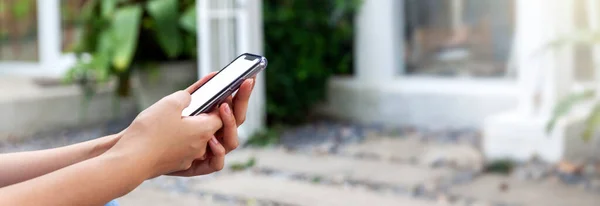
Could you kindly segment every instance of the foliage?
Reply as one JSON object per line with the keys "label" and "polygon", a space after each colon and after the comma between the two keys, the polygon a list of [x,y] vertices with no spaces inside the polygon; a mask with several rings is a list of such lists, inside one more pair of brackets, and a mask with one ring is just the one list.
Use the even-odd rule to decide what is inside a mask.
{"label": "foliage", "polygon": [[491,162],[485,166],[484,171],[487,173],[508,174],[512,173],[511,172],[515,167],[516,163],[510,160],[506,159],[501,159],[503,160],[498,160]]}
{"label": "foliage", "polygon": [[119,81],[118,92],[120,96],[129,96],[129,79],[132,68],[136,68],[162,61],[185,59],[194,59],[196,50],[195,7],[195,0],[89,0],[82,11],[83,31],[74,50],[78,58],[77,64],[71,68],[66,77],[67,82],[76,81],[82,84],[87,84],[107,81],[112,77],[117,77]]}
{"label": "foliage", "polygon": [[[570,112],[572,108],[579,104],[593,99],[595,105],[586,118],[584,131],[582,137],[585,141],[589,141],[595,133],[596,129],[600,126],[600,101],[594,98],[596,95],[595,91],[585,91],[580,93],[570,94],[559,102],[554,109],[552,116],[547,125],[546,129],[547,133],[553,130],[554,126],[559,119],[565,116]],[[569,45],[578,45],[595,46],[600,44],[600,31],[580,30],[581,31],[576,31],[571,34],[564,36],[550,43],[541,50],[541,52],[546,50],[553,49]]]}
{"label": "foliage", "polygon": [[252,167],[255,166],[256,162],[256,158],[252,157],[247,161],[243,163],[238,162],[231,164],[230,169],[234,171],[241,171]]}
{"label": "foliage", "polygon": [[571,94],[567,97],[559,102],[554,109],[552,116],[546,127],[546,131],[548,131],[548,132],[552,131],[558,119],[566,115],[570,112],[572,108],[583,101],[588,100],[594,96],[594,91],[583,91],[585,92]]}
{"label": "foliage", "polygon": [[264,2],[265,54],[269,59],[269,67],[266,71],[267,91],[267,118],[270,125],[275,122],[292,124],[299,123],[306,119],[308,111],[317,103],[324,99],[327,79],[334,74],[351,74],[353,65],[353,46],[354,16],[360,5],[360,0],[284,0],[266,0]]}
{"label": "foliage", "polygon": [[272,127],[258,132],[249,138],[245,145],[248,146],[261,147],[265,147],[271,145],[278,144],[280,139],[281,134],[284,128],[281,126],[272,126]]}

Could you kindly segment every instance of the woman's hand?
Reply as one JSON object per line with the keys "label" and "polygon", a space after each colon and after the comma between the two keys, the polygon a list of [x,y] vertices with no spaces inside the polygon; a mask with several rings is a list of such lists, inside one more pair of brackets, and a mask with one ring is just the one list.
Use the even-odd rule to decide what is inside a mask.
{"label": "woman's hand", "polygon": [[[221,170],[224,166],[224,159],[226,154],[238,147],[239,143],[238,138],[237,127],[239,126],[245,121],[247,108],[249,100],[254,84],[255,77],[244,81],[235,96],[236,97],[228,97],[224,103],[220,105],[218,109],[223,125],[222,129],[218,131],[214,138],[210,140],[209,144],[211,152],[207,152],[204,156],[195,160],[189,169],[169,174],[169,175],[180,176],[194,176],[208,174]],[[185,90],[191,93],[197,89],[217,73],[213,72],[207,75]]]}
{"label": "woman's hand", "polygon": [[156,103],[139,114],[128,128],[123,131],[120,139],[107,153],[115,153],[136,158],[140,166],[146,166],[149,172],[148,178],[177,171],[187,170],[191,167],[194,160],[203,157],[206,151],[207,143],[213,138],[215,133],[222,127],[222,122],[218,112],[189,117],[181,117],[182,110],[188,106],[191,100],[190,92],[184,91],[179,91],[160,100]]}

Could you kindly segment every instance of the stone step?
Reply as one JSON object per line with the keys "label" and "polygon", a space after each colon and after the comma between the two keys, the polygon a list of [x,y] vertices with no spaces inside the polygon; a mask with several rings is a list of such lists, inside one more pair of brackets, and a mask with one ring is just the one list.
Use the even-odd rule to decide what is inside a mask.
{"label": "stone step", "polygon": [[253,198],[264,199],[291,205],[324,206],[341,205],[348,206],[357,205],[378,205],[382,206],[389,205],[400,205],[423,206],[443,205],[444,204],[423,200],[419,200],[408,197],[404,197],[387,194],[381,194],[356,188],[349,188],[316,184],[312,184],[308,182],[296,181],[285,178],[279,178],[260,175],[255,175],[249,172],[241,172],[230,175],[217,176],[213,180],[199,182],[192,186],[193,190],[203,191],[214,193],[241,197],[251,199]]}
{"label": "stone step", "polygon": [[478,178],[474,181],[470,183],[453,187],[450,191],[450,193],[472,198],[479,201],[525,205],[563,206],[569,205],[588,206],[595,206],[600,205],[600,195],[587,192],[582,188],[578,188],[574,186],[567,186],[556,181],[552,181],[548,180],[540,182],[517,180],[511,177],[496,175],[485,175]]}
{"label": "stone step", "polygon": [[433,183],[448,180],[454,176],[455,172],[451,170],[443,168],[437,169],[406,164],[393,164],[389,162],[363,159],[357,159],[339,156],[291,153],[285,151],[280,149],[266,149],[260,150],[244,149],[230,153],[228,156],[228,164],[247,161],[250,157],[255,157],[256,161],[256,167],[274,169],[280,171],[300,173],[312,176],[317,176],[330,178],[336,180],[341,180],[348,179],[358,181],[398,185],[404,188],[412,189],[424,183]]}
{"label": "stone step", "polygon": [[379,138],[375,139],[371,139],[359,144],[351,144],[343,147],[339,150],[343,154],[347,154],[353,156],[376,156],[385,159],[408,160],[417,158],[421,154],[423,153],[427,145],[427,144],[416,138]]}
{"label": "stone step", "polygon": [[466,169],[478,171],[482,169],[484,159],[478,149],[468,144],[452,144],[430,143],[424,142],[420,139],[416,138],[378,138],[369,140],[363,143],[349,145],[340,149],[341,153],[346,155],[355,156],[377,157],[384,160],[391,160],[397,162],[407,162],[419,164],[423,166],[450,166],[461,169]]}
{"label": "stone step", "polygon": [[120,205],[129,206],[154,206],[175,205],[184,206],[189,205],[218,206],[222,205],[208,199],[200,197],[192,193],[183,193],[172,191],[165,190],[153,185],[143,184],[137,188],[133,191],[117,200]]}

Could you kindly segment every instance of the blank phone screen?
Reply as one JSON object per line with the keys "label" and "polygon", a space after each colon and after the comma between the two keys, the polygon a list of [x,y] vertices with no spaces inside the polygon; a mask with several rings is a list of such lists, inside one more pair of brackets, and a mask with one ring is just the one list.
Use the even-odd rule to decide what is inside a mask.
{"label": "blank phone screen", "polygon": [[235,60],[225,68],[223,69],[211,79],[194,92],[191,96],[191,102],[189,106],[183,110],[182,115],[186,116],[190,115],[198,109],[208,103],[211,99],[219,94],[223,90],[227,88],[229,84],[233,82],[241,76],[248,70],[259,62],[259,58],[254,58],[250,60],[246,59],[244,54]]}

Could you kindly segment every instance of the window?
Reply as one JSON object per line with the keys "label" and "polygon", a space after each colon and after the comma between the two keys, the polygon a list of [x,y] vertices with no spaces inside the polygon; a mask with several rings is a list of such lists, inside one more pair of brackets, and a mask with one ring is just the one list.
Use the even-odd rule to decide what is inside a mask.
{"label": "window", "polygon": [[81,30],[82,16],[82,12],[85,5],[90,0],[60,0],[61,30],[61,47],[62,51],[66,53],[71,51],[75,45]]}
{"label": "window", "polygon": [[37,39],[38,35],[37,30],[37,9],[35,0],[0,0],[0,60],[5,61],[17,61],[34,62],[38,61],[38,43]]}
{"label": "window", "polygon": [[514,32],[514,0],[405,0],[405,50],[406,74],[411,75],[440,76],[496,77],[502,77],[507,75],[507,64],[510,59]]}

